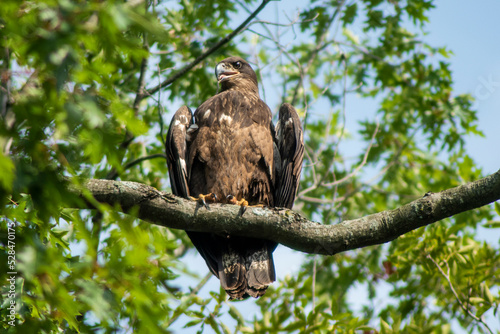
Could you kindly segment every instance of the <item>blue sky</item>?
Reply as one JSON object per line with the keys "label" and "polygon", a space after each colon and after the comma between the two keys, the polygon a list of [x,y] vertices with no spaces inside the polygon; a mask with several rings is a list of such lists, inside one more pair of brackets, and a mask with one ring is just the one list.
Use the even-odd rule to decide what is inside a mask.
{"label": "blue sky", "polygon": [[[445,46],[454,53],[449,60],[453,74],[455,94],[470,93],[476,98],[475,107],[479,121],[479,129],[485,133],[485,138],[471,137],[466,138],[467,149],[474,159],[478,167],[483,169],[484,175],[492,173],[500,169],[500,92],[500,40],[498,33],[500,26],[500,0],[487,0],[474,2],[459,0],[442,0],[435,2],[437,7],[430,12],[430,22],[424,30],[429,34],[423,38],[432,46]],[[281,246],[275,253],[275,260],[278,280],[297,271],[304,255]],[[302,3],[298,1],[282,1],[270,3],[259,16],[260,19],[274,21],[276,14],[280,15],[280,21],[285,22],[280,13],[287,12],[292,18]],[[191,268],[200,268],[200,276],[207,272],[203,260],[193,253],[188,259],[187,267]],[[253,300],[236,304],[242,314],[248,315],[257,311]],[[200,293],[205,297],[212,288],[217,291],[219,283],[214,277]],[[488,230],[490,243],[500,242],[500,231]],[[490,326],[495,329],[500,329],[500,322],[496,319],[488,318]],[[192,333],[190,329],[182,330],[176,323],[173,328],[178,333]],[[349,122],[357,122],[356,113],[348,114]],[[246,17],[246,13],[237,17],[235,24]],[[375,104],[372,111],[374,116],[376,109]],[[198,282],[194,280],[192,286]],[[349,104],[346,111],[349,112]]]}
{"label": "blue sky", "polygon": [[478,166],[482,167],[485,173],[492,173],[500,169],[500,151],[498,147],[500,143],[500,39],[498,33],[500,26],[498,16],[500,12],[500,1],[492,0],[477,1],[473,2],[460,0],[442,0],[437,2],[437,8],[431,12],[428,28],[429,34],[426,39],[433,45],[445,45],[455,53],[450,59],[454,82],[455,93],[471,93],[476,99],[475,105],[479,122],[479,128],[485,133],[485,138],[471,137],[467,138],[467,145],[468,151],[475,159]]}

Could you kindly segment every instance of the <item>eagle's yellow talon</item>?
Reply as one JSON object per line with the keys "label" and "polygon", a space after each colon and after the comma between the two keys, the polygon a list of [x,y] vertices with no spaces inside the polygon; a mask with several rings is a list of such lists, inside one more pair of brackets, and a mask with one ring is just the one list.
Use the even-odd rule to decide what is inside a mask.
{"label": "eagle's yellow talon", "polygon": [[243,215],[246,211],[246,210],[249,205],[248,201],[244,200],[246,199],[242,199],[235,204],[240,205],[240,210],[238,214],[239,216],[243,216]]}
{"label": "eagle's yellow talon", "polygon": [[237,203],[241,206],[245,206],[245,207],[249,206],[249,203],[244,199],[243,199]]}
{"label": "eagle's yellow talon", "polygon": [[236,205],[237,203],[237,202],[236,198],[232,195],[227,195],[226,198],[229,204],[233,204]]}
{"label": "eagle's yellow talon", "polygon": [[211,202],[215,202],[217,200],[217,196],[213,193],[210,193],[206,195],[200,194],[197,198],[190,196],[188,197],[192,200],[197,202],[202,205],[207,209],[209,209],[209,207],[207,203],[207,201]]}
{"label": "eagle's yellow talon", "polygon": [[231,195],[226,196],[226,197],[228,204],[238,205],[240,206],[240,210],[238,214],[240,216],[242,216],[246,211],[247,207],[264,207],[264,205],[260,204],[253,205],[249,205],[248,201],[244,199],[238,200],[232,195]]}

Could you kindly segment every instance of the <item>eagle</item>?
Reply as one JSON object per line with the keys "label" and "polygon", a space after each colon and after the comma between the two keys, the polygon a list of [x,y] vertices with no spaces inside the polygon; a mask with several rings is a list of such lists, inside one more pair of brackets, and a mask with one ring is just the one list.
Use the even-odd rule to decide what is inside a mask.
{"label": "eagle", "polygon": [[[279,119],[275,129],[270,108],[260,99],[256,74],[248,62],[239,57],[229,57],[216,64],[215,73],[220,89],[218,93],[200,105],[193,114],[187,106],[181,107],[172,118],[166,138],[166,154],[172,191],[175,195],[196,200],[208,207],[208,202],[241,205],[240,214],[244,214],[246,207],[256,206],[292,208],[299,183],[304,151],[302,126],[296,111],[290,104],[284,103],[279,110]],[[205,261],[211,272],[217,277],[232,301],[264,295],[267,288],[275,279],[275,271],[272,254],[278,244],[269,240],[237,236],[222,236],[217,234],[187,231],[188,236]]]}

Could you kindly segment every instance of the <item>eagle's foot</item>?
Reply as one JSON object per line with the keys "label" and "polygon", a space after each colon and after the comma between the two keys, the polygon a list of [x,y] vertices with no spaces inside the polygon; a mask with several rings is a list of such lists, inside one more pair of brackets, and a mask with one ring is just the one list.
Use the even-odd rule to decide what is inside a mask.
{"label": "eagle's foot", "polygon": [[226,198],[230,204],[240,205],[240,210],[238,214],[238,216],[243,216],[243,215],[246,211],[247,207],[263,207],[263,205],[259,204],[250,206],[247,200],[243,199],[239,200],[239,201],[232,195],[228,195]]}
{"label": "eagle's foot", "polygon": [[197,198],[190,196],[188,197],[192,200],[197,202],[202,205],[207,209],[209,209],[209,207],[206,201],[214,203],[217,199],[217,197],[214,193],[210,193],[205,195],[204,194],[200,194]]}

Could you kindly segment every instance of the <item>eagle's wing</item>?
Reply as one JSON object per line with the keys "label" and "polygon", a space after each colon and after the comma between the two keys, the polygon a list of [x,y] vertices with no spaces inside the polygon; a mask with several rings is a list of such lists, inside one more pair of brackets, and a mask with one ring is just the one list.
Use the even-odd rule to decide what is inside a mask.
{"label": "eagle's wing", "polygon": [[186,136],[190,128],[193,124],[193,117],[191,111],[187,106],[183,106],[176,112],[170,124],[166,140],[166,147],[167,163],[169,171],[169,175],[172,191],[176,195],[186,198],[189,196],[188,179],[188,167],[186,164],[186,160],[188,152]]}
{"label": "eagle's wing", "polygon": [[304,152],[303,136],[303,132],[300,120],[294,107],[288,103],[284,103],[279,110],[279,119],[276,128],[276,140],[279,153],[279,160],[276,162],[280,165],[276,167],[277,173],[277,184],[275,194],[275,207],[281,207],[292,208],[299,184]]}
{"label": "eagle's wing", "polygon": [[[175,195],[187,198],[191,193],[189,186],[192,171],[192,167],[189,160],[189,147],[198,130],[198,125],[194,123],[194,118],[191,111],[188,107],[183,106],[176,112],[171,121],[167,135],[166,142],[166,147],[167,163],[169,171],[169,175],[172,191]],[[194,232],[186,231],[195,246],[205,260],[209,268],[214,275],[218,277],[217,266],[217,259],[220,252],[219,247],[212,245],[217,245],[217,240],[212,240],[216,237],[206,233]],[[200,195],[197,192],[195,196]]]}

